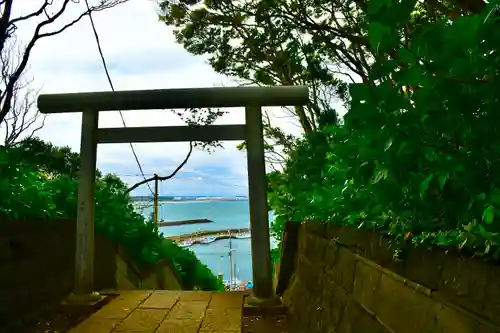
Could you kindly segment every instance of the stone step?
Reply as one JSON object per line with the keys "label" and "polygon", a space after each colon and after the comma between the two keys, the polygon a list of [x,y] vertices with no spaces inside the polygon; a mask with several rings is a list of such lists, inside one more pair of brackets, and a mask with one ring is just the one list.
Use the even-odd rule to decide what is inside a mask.
{"label": "stone step", "polygon": [[294,333],[295,331],[293,326],[286,315],[267,315],[265,316],[248,316],[243,318],[242,329],[242,333]]}
{"label": "stone step", "polygon": [[154,291],[122,291],[113,300],[72,330],[71,333],[99,333],[122,332],[158,333],[174,332],[179,333],[240,333],[242,329],[242,323],[243,293],[231,292],[167,291],[158,290]]}
{"label": "stone step", "polygon": [[274,315],[283,315],[287,313],[287,309],[281,304],[281,300],[279,298],[275,298],[270,300],[256,301],[251,299],[251,294],[244,298],[242,315],[246,317],[251,316]]}

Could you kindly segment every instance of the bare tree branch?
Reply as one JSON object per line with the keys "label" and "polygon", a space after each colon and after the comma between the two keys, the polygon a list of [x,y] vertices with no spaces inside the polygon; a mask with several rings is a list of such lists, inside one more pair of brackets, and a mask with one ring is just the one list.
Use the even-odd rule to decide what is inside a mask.
{"label": "bare tree branch", "polygon": [[[23,134],[22,139],[28,139],[33,137],[35,133],[43,127],[45,122],[45,115],[41,115],[36,107],[36,98],[39,92],[28,88],[26,91],[17,91],[14,99],[13,106],[10,113],[12,116],[4,119],[2,123],[4,126],[5,133],[4,144],[6,146],[11,146],[17,142]],[[25,95],[22,97],[17,95],[21,93]]]}
{"label": "bare tree branch", "polygon": [[18,17],[19,18],[12,19],[9,23],[9,25],[13,26],[18,22],[30,19],[39,15],[46,11],[47,6],[51,5],[50,4],[50,2],[46,0],[42,6],[36,11],[27,15]]}
{"label": "bare tree branch", "polygon": [[2,16],[0,19],[0,54],[4,50],[6,41],[12,37],[16,27],[16,23],[22,22],[41,15],[42,13],[46,13],[46,19],[37,24],[33,35],[26,47],[19,63],[14,70],[10,73],[9,78],[4,87],[0,87],[0,94],[1,98],[0,103],[0,122],[4,120],[7,115],[11,110],[14,97],[14,92],[16,83],[21,77],[26,68],[31,52],[37,41],[42,38],[57,35],[79,22],[82,18],[90,13],[110,9],[129,0],[101,0],[100,4],[89,9],[80,14],[77,18],[60,28],[49,32],[43,32],[42,29],[49,27],[62,16],[65,12],[69,3],[76,1],[70,0],[63,0],[61,6],[55,10],[54,14],[50,15],[47,9],[53,5],[53,1],[45,0],[43,5],[37,10],[29,14],[11,19],[11,13],[13,0],[6,0],[2,3],[3,9]]}
{"label": "bare tree branch", "polygon": [[193,149],[193,142],[189,142],[189,149],[188,153],[183,161],[170,175],[166,176],[159,176],[156,174],[152,177],[143,180],[135,184],[131,187],[124,193],[129,193],[140,186],[149,182],[157,179],[161,181],[167,180],[172,178],[182,169],[189,159],[192,153]]}
{"label": "bare tree branch", "polygon": [[[0,122],[0,126],[4,131],[4,140],[3,144],[6,146],[11,146],[17,142],[22,134],[24,138],[30,138],[44,125],[45,115],[40,121],[40,114],[35,105],[37,96],[39,91],[33,89],[29,87],[33,80],[28,80],[23,77],[16,81],[13,90],[13,98],[11,104],[11,110],[8,115]],[[18,46],[14,35],[9,42],[4,44],[4,48],[0,54],[0,85],[5,86],[10,79],[11,72],[18,66],[16,62],[22,55],[22,51]],[[25,134],[30,131],[28,135]]]}
{"label": "bare tree branch", "polygon": [[3,50],[4,44],[7,39],[12,32],[9,28],[9,22],[11,14],[12,8],[13,0],[7,0],[1,4],[4,6],[3,9],[2,15],[0,19],[0,52]]}

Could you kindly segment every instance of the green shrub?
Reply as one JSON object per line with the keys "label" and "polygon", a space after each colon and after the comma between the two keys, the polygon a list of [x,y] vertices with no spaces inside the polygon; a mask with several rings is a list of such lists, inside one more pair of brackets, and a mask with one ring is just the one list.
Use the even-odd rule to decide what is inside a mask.
{"label": "green shrub", "polygon": [[342,125],[328,126],[303,138],[290,156],[284,172],[269,174],[269,202],[276,216],[272,231],[281,233],[284,221],[312,219],[364,228],[373,228],[387,232],[397,240],[442,246],[457,246],[477,255],[500,256],[500,145],[500,105],[499,54],[500,36],[497,24],[499,14],[495,4],[489,4],[478,14],[463,15],[454,20],[446,18],[424,21],[407,30],[416,1],[389,2],[381,0],[370,0],[365,25],[366,36],[374,56],[369,82],[350,85],[350,104]]}
{"label": "green shrub", "polygon": [[[159,259],[167,259],[171,261],[181,278],[183,288],[188,289],[218,290],[222,288],[217,279],[207,266],[202,264],[193,252],[179,247],[171,241],[164,239],[153,222],[147,220],[135,211],[127,194],[125,194],[126,186],[117,176],[109,174],[96,180],[95,195],[95,227],[96,233],[104,236],[116,244],[120,245],[135,264],[141,267],[151,267],[157,263]],[[38,218],[47,220],[61,218],[76,219],[77,196],[77,189],[78,181],[74,176],[57,171],[45,165],[31,164],[31,160],[22,157],[30,151],[18,148],[0,149],[0,217],[7,219],[22,220]]]}

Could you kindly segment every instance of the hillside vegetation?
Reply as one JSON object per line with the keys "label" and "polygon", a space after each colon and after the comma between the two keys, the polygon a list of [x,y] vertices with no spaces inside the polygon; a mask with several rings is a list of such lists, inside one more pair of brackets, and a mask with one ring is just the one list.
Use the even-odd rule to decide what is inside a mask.
{"label": "hillside vegetation", "polygon": [[[76,220],[79,155],[66,147],[56,147],[37,139],[24,140],[12,148],[0,148],[0,220],[17,220],[40,219],[41,224],[44,220],[67,219]],[[147,220],[133,209],[129,196],[125,194],[127,188],[118,176],[112,174],[102,175],[98,172],[95,191],[95,232],[121,246],[134,263],[141,267],[152,267],[161,259],[169,259],[181,277],[183,289],[219,290],[222,286],[207,266],[201,263],[192,251],[178,247],[175,243],[165,239],[153,222]]]}

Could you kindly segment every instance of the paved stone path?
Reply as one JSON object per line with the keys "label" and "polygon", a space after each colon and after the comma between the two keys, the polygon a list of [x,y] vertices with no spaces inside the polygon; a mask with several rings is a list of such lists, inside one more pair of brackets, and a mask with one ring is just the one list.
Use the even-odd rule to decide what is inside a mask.
{"label": "paved stone path", "polygon": [[118,297],[113,300],[76,327],[72,329],[69,333],[107,333],[114,332],[157,333],[241,333],[242,322],[243,293],[235,292],[208,292],[186,291],[168,291],[162,290],[152,291],[135,290],[119,292]]}

